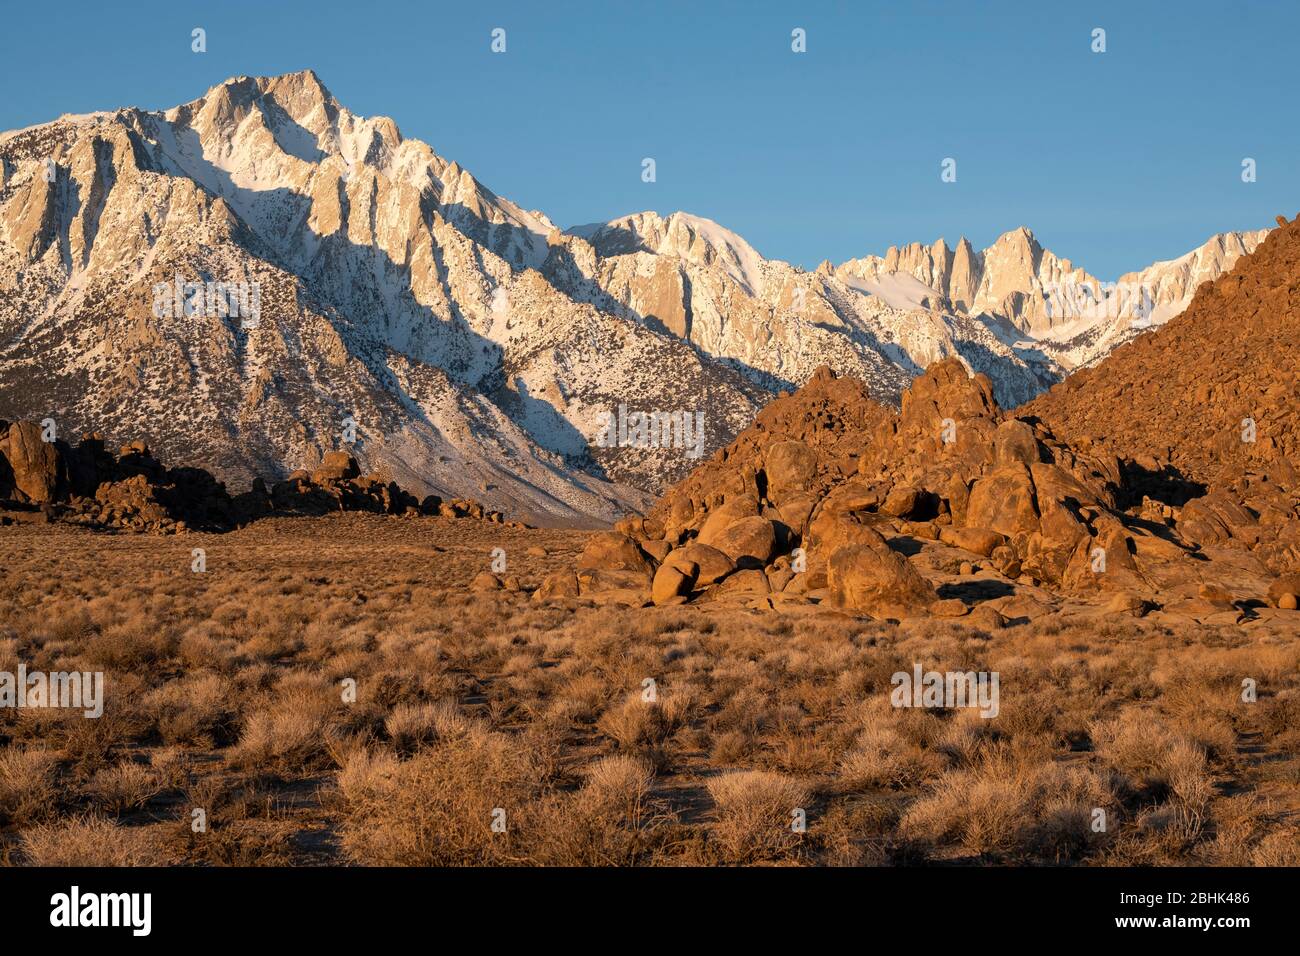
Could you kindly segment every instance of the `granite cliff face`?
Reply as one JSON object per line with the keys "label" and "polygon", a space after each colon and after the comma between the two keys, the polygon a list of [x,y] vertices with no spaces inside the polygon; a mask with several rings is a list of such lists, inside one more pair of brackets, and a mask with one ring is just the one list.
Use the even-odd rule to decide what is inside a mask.
{"label": "granite cliff face", "polygon": [[836,275],[877,282],[901,274],[915,278],[934,293],[932,301],[962,315],[981,316],[1004,331],[1017,348],[1026,348],[1033,342],[1065,370],[1094,363],[1120,344],[1170,319],[1187,307],[1198,285],[1231,270],[1240,257],[1255,250],[1269,230],[1221,233],[1178,259],[1156,263],[1107,283],[1042,247],[1029,229],[1022,227],[1002,235],[989,248],[976,252],[964,237],[951,250],[942,238],[929,247],[919,244],[890,248],[883,257],[872,256],[848,261],[836,269]]}

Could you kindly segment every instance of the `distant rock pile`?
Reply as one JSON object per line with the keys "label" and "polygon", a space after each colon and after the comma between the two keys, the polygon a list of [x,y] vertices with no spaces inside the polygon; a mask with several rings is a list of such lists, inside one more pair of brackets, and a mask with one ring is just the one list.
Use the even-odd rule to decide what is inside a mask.
{"label": "distant rock pile", "polygon": [[262,478],[255,479],[250,490],[233,496],[207,471],[193,467],[167,468],[153,456],[144,441],[134,441],[112,454],[99,434],[86,435],[74,446],[63,440],[46,441],[38,423],[0,421],[0,511],[40,513],[45,521],[63,521],[91,528],[127,532],[178,533],[187,529],[225,531],[263,517],[295,515],[318,516],[345,510],[395,515],[470,518],[523,527],[469,499],[444,500],[434,494],[418,500],[395,483],[374,475],[362,476],[355,459],[346,452],[329,452],[315,471],[298,471],[268,489]]}

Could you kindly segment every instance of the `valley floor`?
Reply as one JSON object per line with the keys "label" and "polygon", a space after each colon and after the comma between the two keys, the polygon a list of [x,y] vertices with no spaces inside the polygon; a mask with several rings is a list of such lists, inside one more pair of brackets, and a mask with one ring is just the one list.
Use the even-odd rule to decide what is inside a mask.
{"label": "valley floor", "polygon": [[[88,719],[76,710],[0,708],[0,863],[57,864],[778,864],[827,865],[1036,863],[1300,865],[1300,636],[1275,626],[1106,615],[1056,599],[992,632],[959,619],[876,622],[814,605],[762,610],[728,602],[639,610],[580,601],[542,605],[528,595],[547,573],[572,564],[588,537],[582,531],[516,530],[481,521],[346,514],[317,519],[268,519],[228,535],[117,535],[29,523],[0,529],[0,672],[103,671],[107,684],[103,717]],[[995,718],[967,709],[894,708],[891,677],[923,670],[997,672],[1001,697]],[[473,580],[504,556],[507,590],[475,590]],[[193,570],[199,548],[207,570]]]}

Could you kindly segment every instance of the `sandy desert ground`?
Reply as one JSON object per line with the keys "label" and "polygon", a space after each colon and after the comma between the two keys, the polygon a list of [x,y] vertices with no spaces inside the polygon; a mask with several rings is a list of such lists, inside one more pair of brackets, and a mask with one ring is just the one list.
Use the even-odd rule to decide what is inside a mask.
{"label": "sandy desert ground", "polygon": [[[227,534],[120,535],[26,521],[0,529],[0,669],[103,671],[108,685],[101,719],[57,710],[0,709],[0,861],[10,864],[837,865],[1020,863],[1300,865],[1300,637],[1259,618],[1212,624],[1106,614],[1044,594],[1019,593],[1026,615],[1003,608],[1008,627],[983,630],[969,618],[881,622],[814,605],[761,612],[732,601],[634,609],[573,599],[542,603],[528,594],[548,573],[572,564],[588,533],[514,529],[475,520],[345,514],[319,518],[271,518]],[[999,672],[1000,712],[989,720],[970,709],[907,709],[890,705],[891,676],[921,663],[932,669]],[[497,547],[506,553],[505,589],[475,590]],[[944,574],[939,560],[929,572],[942,589],[994,586]],[[192,571],[192,548],[206,551],[206,572]],[[1241,700],[1245,677],[1259,688],[1255,702]]]}

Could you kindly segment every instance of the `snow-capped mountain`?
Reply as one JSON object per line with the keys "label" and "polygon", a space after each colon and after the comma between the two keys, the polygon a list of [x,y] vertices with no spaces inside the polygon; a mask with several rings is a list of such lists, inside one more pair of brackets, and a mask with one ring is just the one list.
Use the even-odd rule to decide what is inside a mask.
{"label": "snow-capped mountain", "polygon": [[[536,520],[610,520],[696,464],[677,442],[606,440],[611,415],[644,412],[704,414],[704,453],[729,442],[774,392],[802,385],[820,364],[860,377],[889,402],[930,362],[953,355],[991,376],[1001,404],[1015,406],[1133,333],[1131,316],[1053,314],[1051,291],[1092,278],[1040,248],[1027,229],[1006,234],[987,251],[914,246],[809,272],[762,256],[740,236],[700,216],[646,212],[568,231],[494,193],[422,142],[403,138],[392,119],[358,117],[339,104],[311,70],[272,78],[236,77],[165,113],[132,108],[70,117],[0,136],[0,417],[53,418],[65,436],[90,428],[122,440],[144,437],[169,460],[204,465],[237,485],[314,464],[323,452],[347,445],[366,467],[383,469],[411,490],[476,497],[491,507]],[[1141,321],[1162,321],[1186,304],[1196,284],[1230,267],[1263,233],[1221,235],[1186,257],[1135,274],[1156,288],[1157,307]]]}
{"label": "snow-capped mountain", "polygon": [[1065,308],[1064,322],[1059,322],[1039,337],[1040,346],[1067,370],[1094,365],[1118,346],[1169,321],[1189,307],[1197,287],[1231,270],[1241,256],[1251,254],[1271,230],[1262,230],[1216,234],[1199,247],[1175,259],[1157,262],[1141,270],[1122,275],[1108,295],[1105,289],[1093,299],[1075,297],[1076,309]]}
{"label": "snow-capped mountain", "polygon": [[679,212],[665,218],[653,212],[644,212],[605,223],[568,230],[570,236],[587,241],[597,254],[582,277],[587,287],[603,289],[627,313],[690,343],[707,356],[735,366],[768,389],[788,389],[804,383],[822,363],[863,378],[882,399],[893,403],[907,382],[931,362],[957,354],[994,379],[1002,399],[1013,405],[1025,401],[1059,378],[1059,370],[1030,350],[1017,352],[984,323],[942,308],[942,296],[905,272],[862,276],[824,266],[810,273],[779,260],[764,259],[744,239],[709,220]]}
{"label": "snow-capped mountain", "polygon": [[[0,137],[0,415],[53,419],[68,433],[94,427],[120,438],[144,436],[170,460],[206,464],[236,483],[311,465],[355,430],[354,454],[368,467],[384,467],[411,489],[473,496],[494,507],[543,519],[608,519],[647,500],[643,493],[691,465],[678,449],[600,448],[591,441],[603,413],[626,401],[638,409],[705,408],[711,448],[748,423],[765,394],[739,372],[701,356],[686,343],[568,296],[544,276],[564,273],[570,251],[550,222],[490,192],[421,142],[403,139],[392,120],[354,117],[308,72],[267,79],[238,78],[216,86],[198,100],[161,113],[130,109],[64,119]],[[173,318],[158,315],[156,290],[180,282],[246,284],[260,290],[258,323],[197,309]]]}
{"label": "snow-capped mountain", "polygon": [[1115,347],[1146,330],[1168,321],[1188,306],[1197,286],[1230,270],[1240,256],[1252,252],[1270,230],[1216,234],[1198,248],[1177,259],[1153,264],[1108,284],[1041,246],[1028,228],[1021,227],[1000,236],[990,247],[977,253],[964,237],[950,250],[942,238],[929,247],[917,243],[888,250],[885,255],[849,260],[836,269],[836,274],[879,282],[889,277],[910,276],[921,283],[943,310],[980,317],[1016,350],[1038,349],[1065,370],[1094,363]]}

